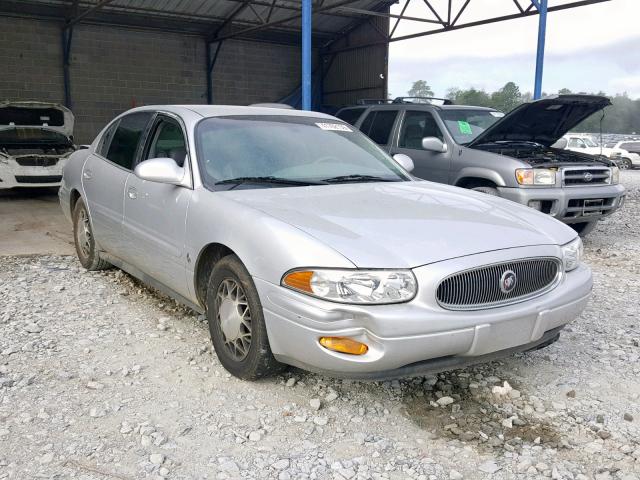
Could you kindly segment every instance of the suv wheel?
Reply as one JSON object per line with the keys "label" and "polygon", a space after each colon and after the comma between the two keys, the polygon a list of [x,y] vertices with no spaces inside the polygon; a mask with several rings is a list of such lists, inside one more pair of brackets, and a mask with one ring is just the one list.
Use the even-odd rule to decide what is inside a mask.
{"label": "suv wheel", "polygon": [[630,159],[626,158],[622,158],[619,162],[618,165],[620,169],[628,169],[632,168],[632,163]]}
{"label": "suv wheel", "polygon": [[252,380],[271,375],[283,370],[286,366],[275,359],[270,348],[261,304],[257,291],[250,275],[238,257],[233,254],[221,259],[214,267],[209,280],[206,299],[207,317],[213,346],[222,365],[235,376],[242,379]]}

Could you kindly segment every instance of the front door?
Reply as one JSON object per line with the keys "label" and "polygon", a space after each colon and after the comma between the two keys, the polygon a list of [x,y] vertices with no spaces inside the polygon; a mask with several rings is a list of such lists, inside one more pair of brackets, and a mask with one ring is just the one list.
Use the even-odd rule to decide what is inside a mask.
{"label": "front door", "polygon": [[402,153],[411,157],[415,167],[412,174],[420,178],[441,183],[449,183],[450,161],[451,156],[450,152],[441,153],[424,150],[422,146],[422,139],[426,137],[435,137],[445,142],[445,138],[432,113],[428,111],[417,111],[407,110],[402,121],[397,147],[392,149],[391,154]]}
{"label": "front door", "polygon": [[[124,200],[124,233],[127,240],[127,254],[131,257],[130,262],[159,282],[184,296],[188,295],[185,273],[186,262],[185,241],[186,215],[193,190],[187,186],[181,186],[145,181],[132,174],[126,180]],[[173,158],[179,166],[185,167],[185,173],[190,183],[190,173],[187,144],[184,132],[178,120],[167,115],[159,114],[153,124],[141,157],[141,161],[154,158]]]}

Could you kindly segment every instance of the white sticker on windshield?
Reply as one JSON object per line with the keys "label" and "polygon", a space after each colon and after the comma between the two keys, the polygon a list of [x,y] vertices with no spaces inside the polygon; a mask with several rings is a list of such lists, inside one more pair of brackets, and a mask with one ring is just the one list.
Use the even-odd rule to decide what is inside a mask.
{"label": "white sticker on windshield", "polygon": [[491,111],[490,114],[495,117],[498,118],[504,117],[506,115],[502,112],[495,111]]}
{"label": "white sticker on windshield", "polygon": [[347,126],[343,124],[333,123],[316,123],[316,125],[320,128],[324,130],[331,131],[336,131],[351,132],[354,130],[352,130]]}

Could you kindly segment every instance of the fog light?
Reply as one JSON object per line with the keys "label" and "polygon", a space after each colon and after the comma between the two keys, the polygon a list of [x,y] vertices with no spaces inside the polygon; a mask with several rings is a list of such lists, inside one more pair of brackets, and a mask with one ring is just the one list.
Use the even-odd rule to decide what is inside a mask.
{"label": "fog light", "polygon": [[354,355],[364,355],[369,350],[367,345],[349,338],[343,337],[320,337],[319,342],[324,348],[334,351]]}
{"label": "fog light", "polygon": [[533,200],[528,202],[528,206],[536,210],[541,211],[542,207],[542,202],[538,200]]}

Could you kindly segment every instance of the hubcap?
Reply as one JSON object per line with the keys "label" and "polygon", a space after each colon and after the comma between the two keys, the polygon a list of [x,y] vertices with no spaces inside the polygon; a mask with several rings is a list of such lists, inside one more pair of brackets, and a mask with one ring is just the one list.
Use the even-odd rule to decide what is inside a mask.
{"label": "hubcap", "polygon": [[224,344],[235,360],[243,360],[248,354],[251,343],[251,313],[245,293],[240,285],[234,279],[225,279],[220,285],[217,292],[217,317],[223,336]]}
{"label": "hubcap", "polygon": [[92,237],[89,218],[85,209],[83,207],[80,211],[78,222],[77,231],[77,241],[84,256],[89,256],[90,252],[91,239]]}

